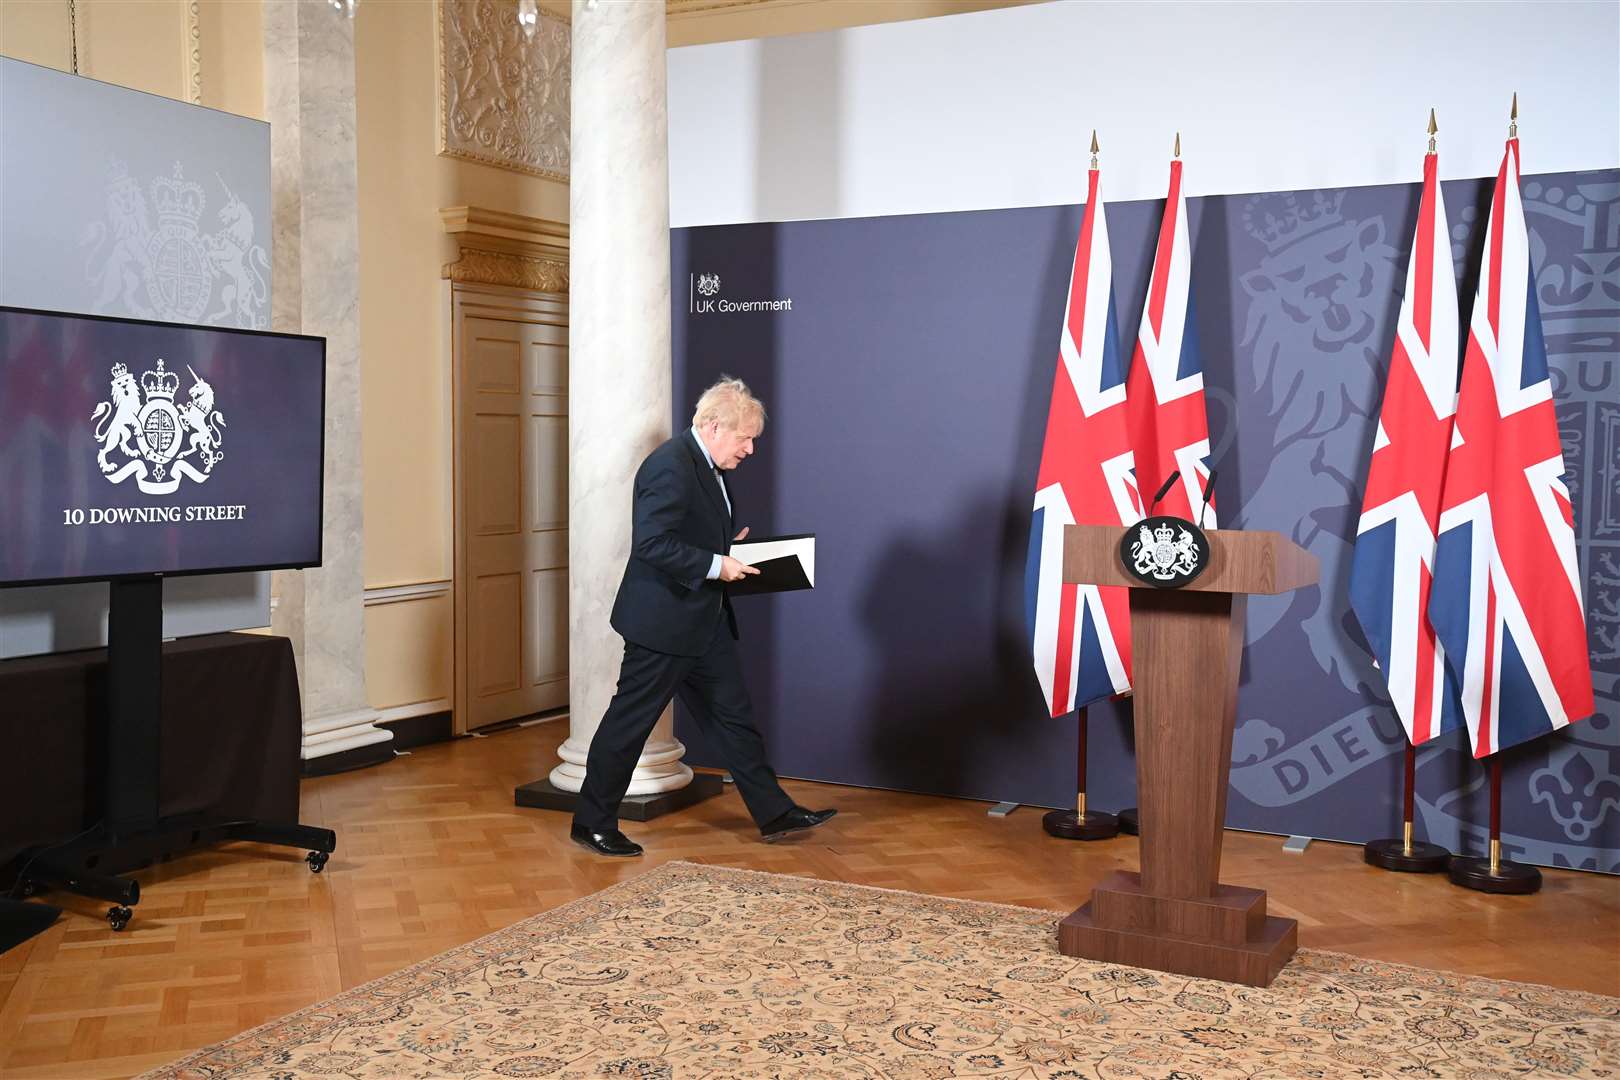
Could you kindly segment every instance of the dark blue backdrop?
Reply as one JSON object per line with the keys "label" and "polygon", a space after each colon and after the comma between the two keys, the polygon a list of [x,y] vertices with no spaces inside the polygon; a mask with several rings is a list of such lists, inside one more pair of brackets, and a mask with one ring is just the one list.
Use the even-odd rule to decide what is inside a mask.
{"label": "dark blue backdrop", "polygon": [[[723,371],[746,378],[772,414],[757,455],[730,478],[742,522],[755,532],[818,532],[817,589],[737,602],[751,690],[775,762],[784,776],[1052,806],[1072,804],[1074,722],[1047,719],[1029,659],[1021,594],[1031,506],[1079,206],[692,228],[673,232],[675,424],[685,426],[697,393]],[[1223,526],[1285,530],[1322,560],[1321,586],[1250,604],[1227,822],[1233,827],[1359,841],[1397,832],[1401,732],[1347,609],[1343,579],[1419,194],[1417,184],[1190,200],[1196,298]],[[1620,278],[1620,171],[1526,177],[1523,188],[1577,523],[1598,702],[1596,717],[1505,755],[1504,842],[1512,858],[1620,871]],[[1484,776],[1460,737],[1419,751],[1420,831],[1455,849],[1483,850]],[[1130,350],[1144,298],[1161,201],[1109,205],[1122,347]],[[1102,809],[1134,803],[1128,703],[1093,706],[1092,803]],[[1466,306],[1471,301],[1490,180],[1443,185]],[[1308,226],[1272,236],[1257,223],[1320,199],[1329,207]],[[720,763],[687,717],[678,726],[694,764]],[[788,310],[732,310],[728,304],[790,299]]]}

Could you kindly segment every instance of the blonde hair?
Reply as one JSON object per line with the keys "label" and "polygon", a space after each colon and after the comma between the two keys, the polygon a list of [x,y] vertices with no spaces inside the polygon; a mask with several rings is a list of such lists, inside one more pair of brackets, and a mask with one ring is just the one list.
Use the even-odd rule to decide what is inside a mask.
{"label": "blonde hair", "polygon": [[718,421],[726,430],[739,431],[750,421],[757,421],[762,433],[766,419],[765,407],[752,393],[742,380],[728,375],[723,376],[703,393],[698,400],[693,417],[693,426],[700,429],[712,422]]}

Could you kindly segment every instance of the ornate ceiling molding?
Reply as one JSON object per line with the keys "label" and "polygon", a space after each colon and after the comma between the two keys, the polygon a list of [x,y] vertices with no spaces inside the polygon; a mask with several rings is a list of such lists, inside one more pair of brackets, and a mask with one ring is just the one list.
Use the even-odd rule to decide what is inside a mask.
{"label": "ornate ceiling molding", "polygon": [[534,291],[567,294],[569,281],[569,230],[567,224],[477,207],[463,206],[441,209],[440,215],[446,232],[456,240],[459,248],[459,259],[443,266],[442,277],[457,282],[507,286]]}
{"label": "ornate ceiling molding", "polygon": [[516,0],[438,0],[437,36],[439,73],[439,153],[566,182],[570,173],[570,90],[571,32],[568,22],[543,9],[533,41],[526,39],[517,22]]}

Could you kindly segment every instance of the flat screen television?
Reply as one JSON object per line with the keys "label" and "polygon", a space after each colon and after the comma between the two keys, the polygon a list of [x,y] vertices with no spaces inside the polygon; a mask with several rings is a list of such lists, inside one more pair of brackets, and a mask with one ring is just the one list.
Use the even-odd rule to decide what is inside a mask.
{"label": "flat screen television", "polygon": [[0,307],[0,587],[122,578],[309,567],[321,562],[324,431],[325,339],[314,337]]}

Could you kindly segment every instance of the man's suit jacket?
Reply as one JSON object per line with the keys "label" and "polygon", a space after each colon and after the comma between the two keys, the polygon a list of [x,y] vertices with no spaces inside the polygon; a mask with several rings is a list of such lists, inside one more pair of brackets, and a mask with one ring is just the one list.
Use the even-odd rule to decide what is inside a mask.
{"label": "man's suit jacket", "polygon": [[735,619],[722,582],[706,579],[715,554],[728,554],[734,530],[726,500],[694,434],[689,428],[662,444],[643,461],[635,477],[631,552],[611,615],[611,626],[628,641],[657,652],[687,656],[701,656],[711,643],[719,620],[726,617],[731,635],[737,637]]}

